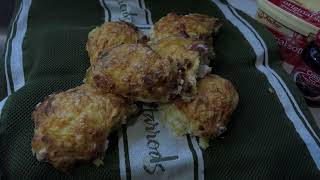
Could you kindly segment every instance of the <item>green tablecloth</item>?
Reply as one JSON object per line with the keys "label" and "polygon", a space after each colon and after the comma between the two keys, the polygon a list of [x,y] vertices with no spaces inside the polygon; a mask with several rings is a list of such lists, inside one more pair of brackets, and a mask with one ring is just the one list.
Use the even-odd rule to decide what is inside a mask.
{"label": "green tablecloth", "polygon": [[[225,1],[169,0],[158,1],[152,0],[75,0],[21,0],[19,10],[13,19],[6,46],[6,53],[0,62],[0,106],[1,110],[0,129],[0,165],[1,179],[160,179],[304,179],[320,179],[320,131],[307,108],[303,99],[291,79],[283,70],[280,64],[277,47],[270,33],[254,20],[230,6]],[[161,131],[159,137],[159,152],[176,152],[176,160],[160,162],[164,169],[156,168],[154,173],[148,174],[144,170],[142,161],[149,158],[148,147],[145,143],[145,129],[136,121],[123,127],[119,132],[111,135],[109,148],[104,159],[105,166],[97,168],[93,164],[79,166],[70,174],[64,174],[56,170],[47,163],[39,162],[31,154],[31,141],[34,125],[30,116],[36,104],[49,94],[74,87],[80,84],[89,65],[89,61],[85,46],[88,32],[105,21],[112,21],[122,19],[129,15],[129,20],[147,32],[155,21],[170,12],[176,12],[180,14],[195,13],[202,13],[221,18],[224,24],[215,40],[216,59],[214,64],[213,72],[231,80],[237,88],[240,95],[240,102],[225,136],[210,142],[211,146],[205,150],[199,149],[195,138],[185,137],[176,139],[168,134],[167,130],[159,124],[158,119],[154,119]],[[161,154],[166,157],[172,154]],[[140,129],[138,134],[136,128]]]}

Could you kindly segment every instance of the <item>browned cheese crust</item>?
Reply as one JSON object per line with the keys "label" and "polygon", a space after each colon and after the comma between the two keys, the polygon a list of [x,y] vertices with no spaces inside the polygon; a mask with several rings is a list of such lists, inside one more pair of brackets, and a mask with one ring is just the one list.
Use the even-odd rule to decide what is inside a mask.
{"label": "browned cheese crust", "polygon": [[103,158],[106,149],[108,144],[107,137],[111,131],[118,126],[131,114],[136,111],[136,106],[129,103],[121,97],[111,94],[100,94],[99,92],[87,85],[83,85],[57,94],[53,94],[47,97],[43,102],[38,104],[32,115],[35,124],[34,135],[32,142],[32,151],[38,160],[42,160],[48,162],[58,169],[63,171],[67,171],[74,166],[74,164],[80,161],[89,161]]}
{"label": "browned cheese crust", "polygon": [[212,35],[218,31],[221,26],[220,21],[216,18],[205,15],[199,14],[192,14],[181,16],[183,15],[178,15],[174,13],[170,13],[166,16],[161,18],[154,26],[153,31],[151,35],[151,39],[157,40],[171,36],[178,36],[188,38],[204,40],[210,44],[212,44]]}
{"label": "browned cheese crust", "polygon": [[176,70],[183,79],[181,93],[181,97],[185,100],[191,100],[196,93],[196,81],[200,63],[208,60],[210,50],[206,43],[202,41],[194,40],[188,38],[178,37],[171,36],[171,37],[164,38],[160,40],[156,41],[149,42],[152,49],[156,52],[164,59],[171,59],[174,65]]}
{"label": "browned cheese crust", "polygon": [[177,95],[179,75],[174,71],[173,64],[167,59],[162,58],[147,46],[140,44],[123,44],[111,50],[107,55],[102,57],[88,70],[85,82],[105,92],[117,94],[130,99],[131,100],[147,102],[167,102],[172,98]]}
{"label": "browned cheese crust", "polygon": [[214,137],[218,136],[226,130],[226,127],[230,119],[230,116],[235,109],[238,103],[239,99],[238,94],[236,90],[230,81],[224,79],[217,75],[208,75],[203,79],[198,82],[198,94],[193,101],[189,103],[178,100],[175,103],[176,107],[185,114],[188,119],[194,128],[192,128],[194,135],[202,137]]}
{"label": "browned cheese crust", "polygon": [[104,53],[108,53],[111,49],[121,44],[128,43],[137,43],[142,36],[141,32],[132,24],[125,22],[107,22],[94,29],[90,32],[88,36],[88,40],[86,45],[86,49],[88,52],[90,59],[90,64],[94,64],[99,56]]}

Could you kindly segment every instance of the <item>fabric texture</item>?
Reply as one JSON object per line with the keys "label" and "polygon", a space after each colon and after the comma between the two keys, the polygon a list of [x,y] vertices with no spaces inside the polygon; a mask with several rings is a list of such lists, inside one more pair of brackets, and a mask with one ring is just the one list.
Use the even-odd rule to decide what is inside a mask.
{"label": "fabric texture", "polygon": [[[54,0],[20,0],[20,10],[12,22],[6,46],[6,56],[0,60],[0,112],[0,179],[144,179],[249,179],[320,179],[320,131],[310,113],[302,96],[291,79],[282,68],[279,60],[277,46],[271,35],[265,28],[250,17],[236,10],[225,1],[169,0],[158,1],[146,0],[109,1],[99,0],[58,1]],[[179,155],[180,149],[170,144],[165,148],[177,148],[177,156],[169,156],[173,158],[186,157],[185,165],[177,164],[181,161],[167,161],[162,164],[166,170],[157,169],[156,173],[147,175],[134,169],[144,169],[140,167],[130,166],[137,156],[144,156],[133,147],[138,144],[147,149],[142,143],[133,141],[139,141],[138,137],[131,138],[130,126],[143,130],[143,125],[126,125],[109,137],[110,144],[104,159],[104,166],[97,168],[92,163],[80,165],[70,174],[61,173],[45,162],[38,162],[31,152],[31,142],[34,126],[31,115],[36,104],[52,93],[66,90],[81,84],[86,71],[89,66],[89,59],[85,48],[88,32],[105,21],[116,19],[115,7],[125,3],[128,11],[137,11],[142,9],[145,17],[152,17],[153,23],[171,11],[179,14],[202,13],[217,17],[223,21],[223,25],[215,40],[216,59],[212,62],[213,68],[212,72],[230,80],[238,89],[240,101],[224,136],[210,142],[210,147],[201,151],[195,138],[187,136],[179,142],[188,149],[184,155]],[[132,23],[138,22],[140,29],[150,29],[151,21],[147,19],[144,25],[132,15]],[[178,175],[185,173],[184,169],[193,170],[190,176],[186,177]],[[21,58],[12,55],[21,53]],[[160,125],[156,119],[154,124]]]}

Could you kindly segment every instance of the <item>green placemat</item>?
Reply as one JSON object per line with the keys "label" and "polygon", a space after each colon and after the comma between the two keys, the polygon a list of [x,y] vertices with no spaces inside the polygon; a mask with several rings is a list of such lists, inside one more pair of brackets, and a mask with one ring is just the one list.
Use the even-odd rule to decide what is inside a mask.
{"label": "green placemat", "polygon": [[[82,0],[75,1],[69,0],[21,0],[19,10],[13,19],[6,46],[6,53],[0,63],[0,98],[3,99],[0,104],[1,111],[0,128],[0,165],[1,179],[207,179],[320,179],[320,132],[308,110],[304,101],[294,84],[282,69],[279,60],[277,47],[270,33],[254,20],[230,6],[225,1],[169,0],[158,1],[152,0]],[[240,102],[225,136],[210,142],[210,147],[204,151],[198,148],[197,139],[188,136],[180,138],[173,137],[167,129],[162,126],[158,119],[156,110],[147,110],[136,120],[110,136],[110,146],[106,153],[105,166],[97,168],[92,164],[84,164],[77,168],[70,174],[64,174],[56,170],[47,163],[39,162],[31,154],[31,141],[34,125],[30,116],[36,104],[49,94],[74,87],[80,84],[89,65],[89,61],[85,47],[88,32],[96,26],[106,21],[125,19],[129,15],[129,20],[147,32],[155,21],[170,12],[176,12],[180,14],[195,13],[202,13],[221,18],[224,24],[215,41],[216,58],[212,72],[232,81],[237,88],[240,96]],[[145,129],[151,124],[160,131],[154,142],[157,146],[158,158],[171,156],[171,161],[160,161],[158,165],[144,163],[150,156],[150,148],[146,136],[149,132]]]}

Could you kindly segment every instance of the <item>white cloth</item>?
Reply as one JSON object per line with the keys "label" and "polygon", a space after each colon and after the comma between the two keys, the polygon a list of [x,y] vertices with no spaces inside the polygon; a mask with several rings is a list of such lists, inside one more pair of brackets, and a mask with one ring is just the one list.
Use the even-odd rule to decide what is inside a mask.
{"label": "white cloth", "polygon": [[244,12],[250,16],[254,18],[256,14],[257,9],[257,5],[256,0],[228,0],[229,3],[234,7]]}

